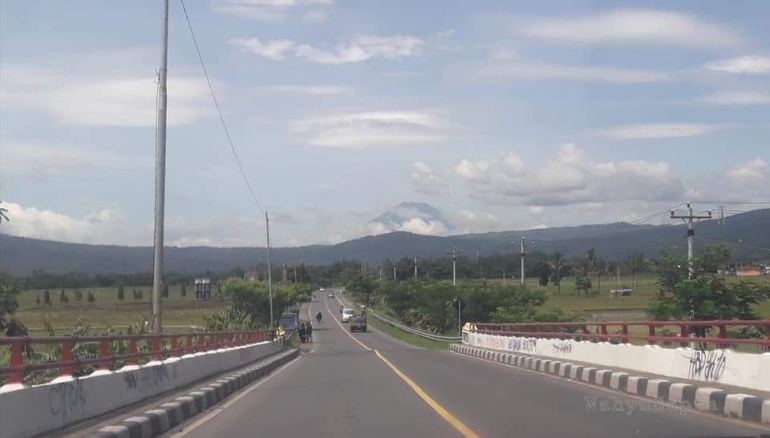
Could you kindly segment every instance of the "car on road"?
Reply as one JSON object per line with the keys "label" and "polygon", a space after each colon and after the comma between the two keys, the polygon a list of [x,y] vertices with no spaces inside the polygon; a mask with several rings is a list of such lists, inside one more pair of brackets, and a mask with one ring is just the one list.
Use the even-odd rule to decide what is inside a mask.
{"label": "car on road", "polygon": [[367,330],[367,322],[365,316],[361,315],[355,315],[350,318],[350,332],[360,331],[365,333]]}
{"label": "car on road", "polygon": [[328,296],[326,297],[330,298],[334,298],[334,294],[332,293],[330,293],[326,295]]}
{"label": "car on road", "polygon": [[342,312],[342,322],[345,323],[349,323],[351,318],[354,314],[354,309],[350,308],[344,308]]}
{"label": "car on road", "polygon": [[320,291],[324,292],[322,291],[325,291],[325,289],[326,288],[322,287],[321,286]]}

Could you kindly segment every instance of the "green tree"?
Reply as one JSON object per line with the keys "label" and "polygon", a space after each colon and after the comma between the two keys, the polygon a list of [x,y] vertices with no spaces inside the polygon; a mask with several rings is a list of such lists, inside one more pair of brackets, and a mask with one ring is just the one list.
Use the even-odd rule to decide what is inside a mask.
{"label": "green tree", "polygon": [[119,301],[123,301],[125,297],[125,292],[123,284],[119,285],[117,293],[117,298]]}
{"label": "green tree", "polygon": [[[693,260],[692,275],[690,279],[686,258],[671,252],[664,252],[658,263],[659,270],[658,279],[659,290],[649,302],[647,311],[651,318],[658,320],[676,319],[681,320],[730,320],[734,319],[747,320],[760,319],[755,310],[758,304],[770,298],[770,290],[766,285],[750,282],[729,283],[719,276],[715,268],[730,260],[726,248],[709,245],[703,250],[701,255]],[[698,328],[692,331],[699,336],[704,336],[708,330]]]}
{"label": "green tree", "polygon": [[40,297],[38,294],[36,297],[36,304],[37,306],[41,305],[41,302]]}
{"label": "green tree", "polygon": [[606,271],[607,267],[607,262],[600,258],[597,258],[594,263],[597,276],[597,295],[601,295],[601,280],[603,275]]}
{"label": "green tree", "polygon": [[181,297],[186,297],[186,286],[184,282],[181,286],[180,293]]}
{"label": "green tree", "polygon": [[162,289],[162,297],[164,298],[168,298],[169,296],[169,289],[168,284],[164,283]]}
{"label": "green tree", "polygon": [[557,250],[552,257],[553,262],[554,276],[552,282],[557,286],[557,290],[559,295],[561,294],[561,275],[566,263],[565,264],[564,254]]}
{"label": "green tree", "polygon": [[[8,211],[6,208],[2,207],[0,207],[0,222],[4,221],[9,222],[9,221],[8,214],[7,216]],[[1,204],[3,202],[1,201],[0,201]]]}
{"label": "green tree", "polygon": [[367,276],[360,275],[347,284],[346,289],[362,297],[367,306],[371,306],[373,303],[373,295],[375,291],[375,285],[374,280]]}
{"label": "green tree", "polygon": [[538,309],[546,302],[547,297],[545,291],[541,289],[529,289],[525,287],[517,286],[510,286],[506,288],[509,295],[508,301],[505,305],[500,307],[493,312],[492,317],[493,321],[502,323],[505,322],[512,323],[532,321],[538,313]]}
{"label": "green tree", "polygon": [[549,281],[551,277],[552,271],[551,265],[548,263],[539,263],[537,269],[538,279],[539,285],[543,287],[547,286]]}
{"label": "green tree", "polygon": [[68,299],[64,288],[63,287],[60,291],[59,298],[60,303],[64,303],[69,301]]}
{"label": "green tree", "polygon": [[44,292],[44,296],[43,303],[47,305],[51,305],[50,293],[48,289],[45,289]]}
{"label": "green tree", "polygon": [[13,283],[11,284],[0,284],[0,333],[4,333],[7,336],[22,336],[27,335],[27,330],[23,323],[15,317],[16,312],[19,306],[17,299],[23,288],[20,283]]}
{"label": "green tree", "polygon": [[84,296],[84,295],[82,291],[83,290],[77,289],[75,291],[75,295],[76,301],[81,302]]}
{"label": "green tree", "polygon": [[95,296],[92,291],[89,290],[88,292],[87,299],[88,303],[94,303],[96,299]]}

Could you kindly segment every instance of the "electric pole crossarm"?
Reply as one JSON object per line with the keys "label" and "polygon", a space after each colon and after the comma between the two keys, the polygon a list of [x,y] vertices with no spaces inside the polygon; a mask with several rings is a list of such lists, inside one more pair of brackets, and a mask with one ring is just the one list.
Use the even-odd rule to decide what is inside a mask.
{"label": "electric pole crossarm", "polygon": [[687,214],[685,215],[676,214],[673,209],[670,212],[670,219],[681,219],[687,226],[688,254],[688,276],[691,280],[694,274],[693,261],[694,256],[693,251],[693,241],[695,233],[694,228],[695,223],[700,220],[713,218],[711,210],[708,210],[707,215],[698,215],[694,213],[691,203],[688,200],[687,205]]}

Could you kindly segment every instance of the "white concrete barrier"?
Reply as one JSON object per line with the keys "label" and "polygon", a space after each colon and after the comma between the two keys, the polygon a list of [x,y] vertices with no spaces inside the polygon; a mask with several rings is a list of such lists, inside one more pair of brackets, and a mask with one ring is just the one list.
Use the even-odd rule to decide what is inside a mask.
{"label": "white concrete barrier", "polygon": [[150,362],[143,366],[128,366],[114,372],[98,371],[82,378],[60,377],[49,383],[30,387],[20,387],[16,385],[7,385],[0,388],[0,438],[26,437],[51,431],[85,419],[91,418],[189,384],[194,382],[253,362],[278,352],[281,348],[280,342],[262,342],[256,344],[187,355],[162,361]]}
{"label": "white concrete barrier", "polygon": [[729,349],[720,349],[705,351],[689,348],[662,348],[654,345],[640,346],[599,342],[502,336],[463,331],[463,337],[468,345],[507,352],[589,363],[609,368],[623,368],[675,378],[718,383],[770,392],[770,353],[758,354],[737,352]]}

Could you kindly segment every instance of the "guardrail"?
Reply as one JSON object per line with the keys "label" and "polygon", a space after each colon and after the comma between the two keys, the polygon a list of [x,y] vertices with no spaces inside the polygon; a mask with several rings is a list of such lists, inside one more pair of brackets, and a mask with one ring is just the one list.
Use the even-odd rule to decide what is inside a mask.
{"label": "guardrail", "polygon": [[[568,338],[581,340],[604,341],[628,343],[632,340],[641,340],[650,344],[665,343],[678,343],[684,347],[692,343],[716,344],[720,349],[735,345],[754,345],[770,351],[770,320],[731,320],[697,321],[616,321],[594,322],[538,323],[497,324],[485,323],[471,323],[471,332],[486,334],[509,336],[520,336],[538,338]],[[728,338],[728,327],[756,327],[756,338]],[[695,328],[716,329],[715,337],[692,337]],[[665,327],[678,329],[678,336],[659,335],[657,330]],[[645,327],[648,334],[633,334],[629,329],[635,327]]]}
{"label": "guardrail", "polygon": [[385,323],[401,330],[421,337],[427,339],[438,341],[457,342],[461,340],[461,336],[454,337],[438,335],[413,328],[406,325],[386,318],[376,314],[373,311],[369,310],[369,314],[381,321]]}
{"label": "guardrail", "polygon": [[[0,347],[5,346],[10,348],[10,360],[8,366],[0,367],[0,375],[8,375],[7,384],[22,383],[26,374],[39,371],[57,370],[57,376],[72,375],[78,366],[93,366],[97,369],[104,370],[114,369],[119,362],[123,362],[123,366],[139,364],[139,359],[159,360],[171,357],[179,357],[183,355],[251,344],[271,340],[269,331],[232,331],[228,332],[165,334],[147,334],[106,336],[20,337],[0,338]],[[58,361],[37,363],[29,361],[29,348],[34,345],[57,346],[61,348],[61,357]],[[78,357],[74,352],[77,346],[99,344],[97,357]],[[115,349],[120,350],[125,349],[126,354],[114,354]]]}

